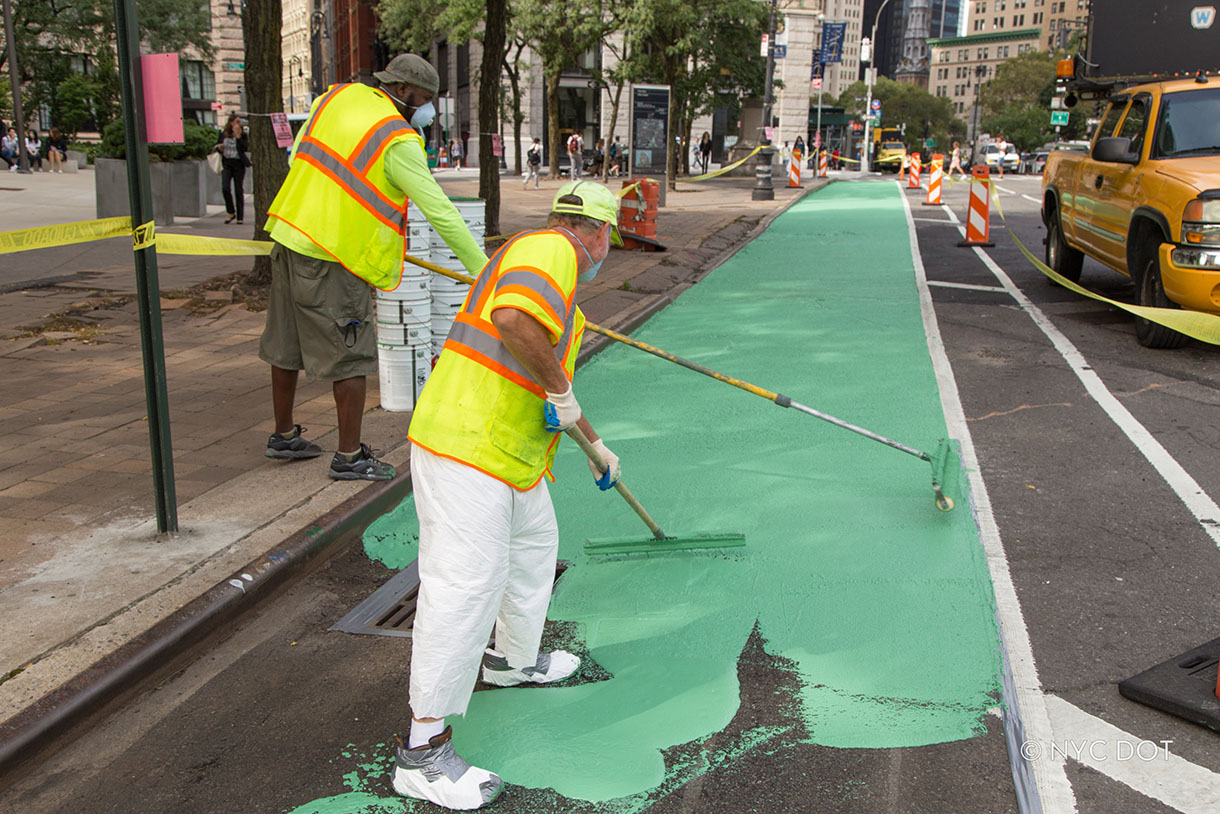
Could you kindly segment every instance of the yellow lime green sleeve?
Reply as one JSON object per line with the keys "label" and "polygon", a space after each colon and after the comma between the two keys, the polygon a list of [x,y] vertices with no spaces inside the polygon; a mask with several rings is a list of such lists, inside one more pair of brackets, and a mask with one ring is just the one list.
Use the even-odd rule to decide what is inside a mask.
{"label": "yellow lime green sleeve", "polygon": [[441,237],[454,252],[471,275],[477,276],[486,264],[488,259],[479,243],[466,226],[461,216],[433,177],[427,164],[427,157],[419,143],[413,139],[394,142],[386,151],[385,168],[388,180],[406,193],[408,199],[418,207]]}

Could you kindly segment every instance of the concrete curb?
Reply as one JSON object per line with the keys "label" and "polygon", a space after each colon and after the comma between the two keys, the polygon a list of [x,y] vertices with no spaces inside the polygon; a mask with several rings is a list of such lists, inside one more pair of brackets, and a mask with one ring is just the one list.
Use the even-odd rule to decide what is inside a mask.
{"label": "concrete curb", "polygon": [[48,751],[57,738],[65,738],[70,730],[103,717],[106,707],[140,686],[205,641],[220,628],[274,595],[275,591],[342,550],[362,533],[365,527],[410,495],[410,475],[406,473],[391,481],[372,484],[284,540],[280,546],[255,560],[131,641],[113,651],[0,726],[0,777]]}
{"label": "concrete curb", "polygon": [[[0,778],[58,749],[56,744],[72,736],[72,730],[96,723],[113,711],[109,709],[182,662],[230,624],[357,540],[367,525],[399,504],[411,493],[409,469],[392,481],[372,484],[285,539],[281,545],[261,556],[130,641],[110,653],[0,725]],[[678,296],[726,262],[768,228],[772,222],[800,200],[825,184],[818,184],[767,215],[741,241],[714,258],[688,282],[678,284],[672,292],[651,296],[638,308],[615,321],[614,330],[629,334],[675,301]],[[615,342],[600,335],[579,352],[577,366],[582,366]]]}

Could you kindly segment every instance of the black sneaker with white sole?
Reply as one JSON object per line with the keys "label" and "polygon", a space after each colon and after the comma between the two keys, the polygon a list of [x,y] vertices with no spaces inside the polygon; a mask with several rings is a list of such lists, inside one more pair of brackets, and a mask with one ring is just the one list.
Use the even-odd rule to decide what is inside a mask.
{"label": "black sneaker with white sole", "polygon": [[305,430],[298,423],[294,428],[293,432],[287,435],[276,433],[269,436],[265,454],[267,458],[284,459],[302,459],[319,457],[323,452],[321,447],[306,440],[303,436]]}
{"label": "black sneaker with white sole", "polygon": [[329,475],[332,479],[347,480],[357,480],[361,479],[378,481],[393,479],[396,475],[396,471],[393,466],[375,458],[369,445],[362,443],[355,459],[349,462],[344,455],[336,452],[330,466]]}

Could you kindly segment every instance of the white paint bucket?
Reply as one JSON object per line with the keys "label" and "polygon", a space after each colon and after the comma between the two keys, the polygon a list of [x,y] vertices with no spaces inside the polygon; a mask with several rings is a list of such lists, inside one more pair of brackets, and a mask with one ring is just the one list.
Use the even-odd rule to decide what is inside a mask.
{"label": "white paint bucket", "polygon": [[380,345],[378,354],[380,398],[381,407],[389,411],[408,411],[413,409],[432,369],[431,351],[429,347],[406,348],[387,348]]}

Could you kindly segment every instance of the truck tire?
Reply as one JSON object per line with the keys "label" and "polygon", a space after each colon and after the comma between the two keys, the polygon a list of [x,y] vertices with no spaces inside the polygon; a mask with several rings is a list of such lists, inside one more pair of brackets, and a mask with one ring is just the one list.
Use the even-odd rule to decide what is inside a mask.
{"label": "truck tire", "polygon": [[[1179,308],[1177,304],[1171,301],[1165,293],[1161,277],[1158,254],[1155,247],[1143,252],[1140,259],[1141,267],[1135,281],[1137,305],[1161,308]],[[1180,347],[1188,340],[1187,336],[1164,326],[1136,316],[1135,320],[1136,336],[1141,345],[1154,349],[1175,349]]]}
{"label": "truck tire", "polygon": [[[1045,252],[1045,264],[1071,282],[1078,282],[1081,276],[1084,257],[1083,252],[1069,247],[1063,236],[1059,213],[1057,207],[1049,212],[1047,218],[1047,236]],[[1048,276],[1047,281],[1054,286],[1058,284]]]}

